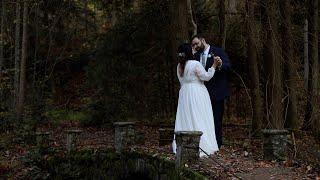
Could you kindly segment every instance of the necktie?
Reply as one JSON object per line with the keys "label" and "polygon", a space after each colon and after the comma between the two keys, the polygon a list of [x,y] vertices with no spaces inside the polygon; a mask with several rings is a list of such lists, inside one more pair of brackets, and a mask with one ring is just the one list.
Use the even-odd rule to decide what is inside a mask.
{"label": "necktie", "polygon": [[205,56],[204,53],[201,53],[201,62],[204,68],[205,68],[206,64],[205,60]]}

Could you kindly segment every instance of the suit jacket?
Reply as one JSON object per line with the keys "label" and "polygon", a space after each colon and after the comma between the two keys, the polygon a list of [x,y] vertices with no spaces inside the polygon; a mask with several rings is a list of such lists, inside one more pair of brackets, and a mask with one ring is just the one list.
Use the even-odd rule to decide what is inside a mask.
{"label": "suit jacket", "polygon": [[[205,66],[206,72],[213,64],[213,57],[214,56],[218,56],[221,58],[222,62],[222,66],[220,70],[217,68],[215,73],[212,79],[206,82],[205,83],[205,87],[206,86],[210,96],[210,98],[216,101],[222,100],[229,96],[230,96],[230,91],[228,83],[228,71],[229,73],[231,67],[230,63],[229,58],[222,48],[215,47],[210,45],[209,54],[213,54],[213,55],[212,57],[208,58],[207,59],[206,64],[206,68]],[[200,61],[200,54],[202,53],[196,53],[195,56],[196,60]]]}

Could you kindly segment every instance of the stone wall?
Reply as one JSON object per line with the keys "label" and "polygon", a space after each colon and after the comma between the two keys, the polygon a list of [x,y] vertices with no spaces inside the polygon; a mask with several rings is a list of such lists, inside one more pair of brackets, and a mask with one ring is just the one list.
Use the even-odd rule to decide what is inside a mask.
{"label": "stone wall", "polygon": [[31,173],[30,177],[39,176],[46,174],[48,179],[93,179],[150,179],[155,180],[178,179],[207,179],[198,173],[185,168],[175,168],[175,163],[164,158],[158,157],[143,153],[126,151],[121,153],[117,153],[112,150],[83,150],[81,151],[75,151],[71,153],[61,152],[57,152],[51,155],[46,155],[46,158],[42,159],[38,159],[37,168],[33,168],[38,171]]}

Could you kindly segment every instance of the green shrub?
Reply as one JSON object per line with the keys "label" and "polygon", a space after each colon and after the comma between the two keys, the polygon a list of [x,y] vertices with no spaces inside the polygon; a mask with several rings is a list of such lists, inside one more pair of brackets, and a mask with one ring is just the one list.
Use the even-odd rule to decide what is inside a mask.
{"label": "green shrub", "polygon": [[57,110],[53,110],[45,112],[43,115],[54,123],[57,124],[58,124],[64,121],[75,121],[82,122],[87,120],[88,118],[88,112],[84,111],[75,111],[63,109],[55,109]]}

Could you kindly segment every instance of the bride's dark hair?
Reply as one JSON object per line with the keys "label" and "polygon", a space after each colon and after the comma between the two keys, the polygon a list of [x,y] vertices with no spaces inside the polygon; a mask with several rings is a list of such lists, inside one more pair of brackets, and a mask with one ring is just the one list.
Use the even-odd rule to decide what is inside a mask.
{"label": "bride's dark hair", "polygon": [[192,49],[190,44],[186,43],[183,44],[178,47],[178,60],[180,64],[180,67],[179,72],[181,77],[183,76],[185,67],[187,61],[190,60],[194,59],[194,57],[192,53]]}

